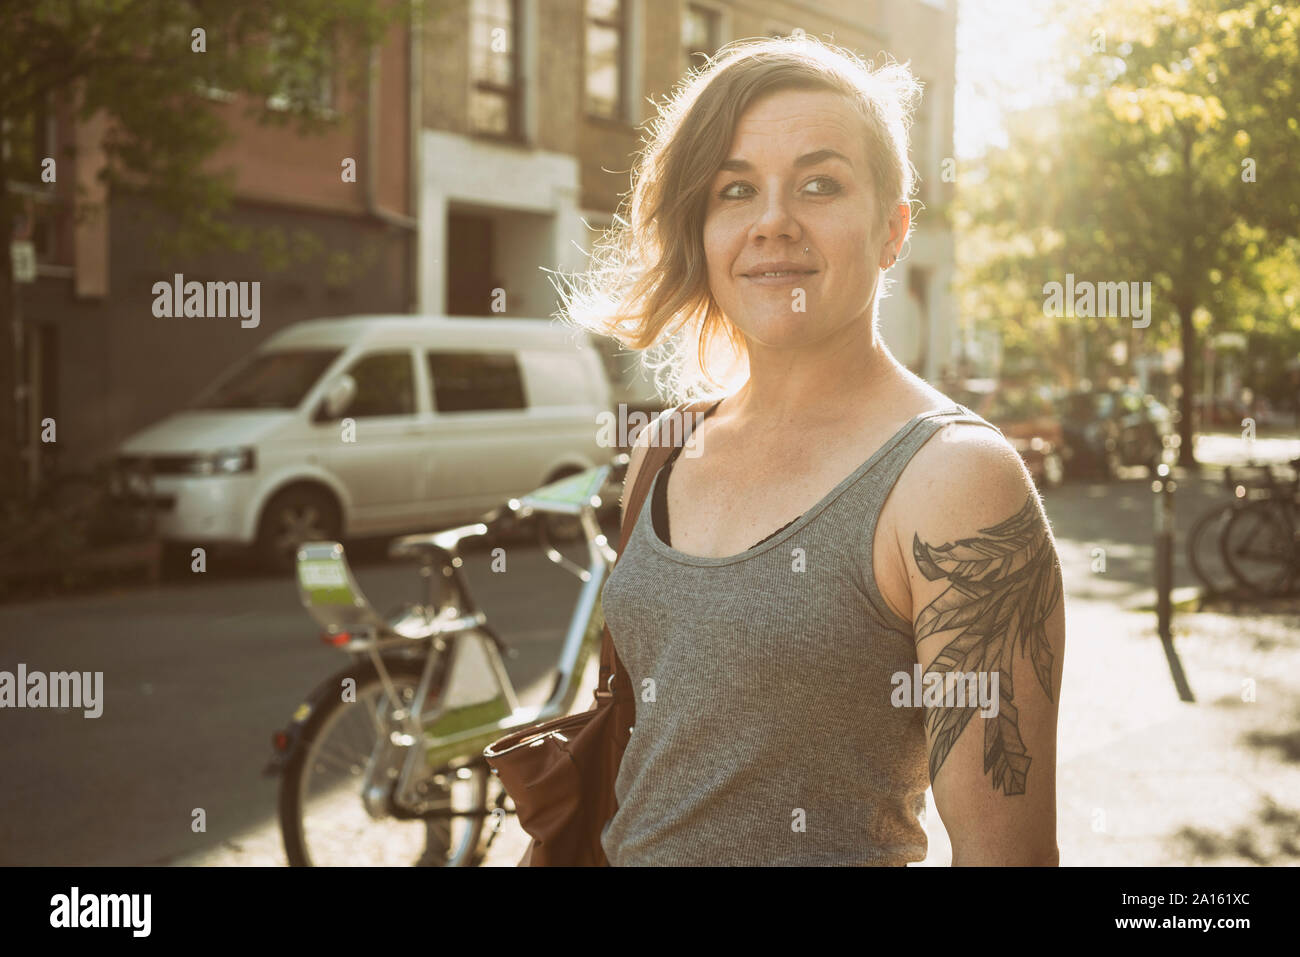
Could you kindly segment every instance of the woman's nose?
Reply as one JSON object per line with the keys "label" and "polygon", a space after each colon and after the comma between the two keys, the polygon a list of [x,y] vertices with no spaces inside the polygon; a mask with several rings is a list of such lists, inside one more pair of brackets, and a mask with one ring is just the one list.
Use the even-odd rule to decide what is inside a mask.
{"label": "woman's nose", "polygon": [[758,217],[751,228],[755,238],[773,238],[779,236],[794,239],[799,230],[792,211],[789,198],[778,190],[769,190],[764,201],[762,201]]}

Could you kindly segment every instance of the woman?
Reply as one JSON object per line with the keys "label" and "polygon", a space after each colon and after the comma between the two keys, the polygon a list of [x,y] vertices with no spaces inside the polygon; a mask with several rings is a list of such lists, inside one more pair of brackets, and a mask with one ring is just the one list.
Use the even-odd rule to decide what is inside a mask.
{"label": "woman", "polygon": [[[803,37],[731,44],[665,108],[635,177],[630,219],[605,241],[599,268],[567,296],[567,315],[632,347],[664,353],[672,391],[709,400],[685,451],[661,469],[602,596],[606,619],[635,693],[636,723],[617,778],[618,811],[604,826],[601,842],[612,865],[903,864],[925,858],[924,795],[928,786],[953,845],[953,864],[1058,864],[1055,824],[1055,732],[1064,638],[1059,562],[1043,509],[1019,457],[997,430],[907,371],[892,357],[876,330],[883,274],[898,260],[910,227],[906,120],[917,86],[903,66],[871,70],[849,52]],[[634,446],[625,488],[635,481],[651,429]]]}

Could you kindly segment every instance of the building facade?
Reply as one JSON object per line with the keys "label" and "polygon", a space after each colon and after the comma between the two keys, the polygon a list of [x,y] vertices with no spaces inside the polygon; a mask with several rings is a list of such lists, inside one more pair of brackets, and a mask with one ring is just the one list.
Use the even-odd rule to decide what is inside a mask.
{"label": "building facade", "polygon": [[[325,132],[305,137],[291,126],[262,125],[248,115],[246,99],[211,89],[204,96],[206,106],[222,114],[231,138],[207,166],[234,175],[230,222],[258,231],[258,248],[184,254],[170,248],[145,190],[107,189],[96,177],[105,160],[102,145],[110,131],[101,116],[81,121],[67,103],[52,102],[37,124],[41,152],[59,160],[55,184],[10,183],[29,195],[37,267],[32,281],[18,283],[16,299],[24,333],[20,438],[32,486],[53,473],[86,470],[108,459],[123,438],[181,408],[221,372],[289,323],[322,316],[414,311],[417,303],[414,102],[418,52],[409,23],[394,25],[353,84],[326,84],[317,105],[336,120]],[[158,317],[153,312],[155,282],[171,282],[178,273],[187,281],[260,282],[260,318],[255,328],[230,318]],[[41,441],[48,420],[56,423],[56,442]],[[355,160],[356,176],[344,177],[344,163]]]}
{"label": "building facade", "polygon": [[[323,134],[305,136],[290,127],[260,125],[245,116],[244,103],[213,91],[209,107],[225,113],[232,140],[210,163],[234,174],[233,222],[280,234],[279,250],[180,255],[153,243],[146,193],[106,190],[97,180],[106,125],[55,107],[40,122],[50,155],[68,156],[57,185],[30,185],[38,263],[34,281],[21,284],[16,297],[24,328],[25,437],[32,474],[88,468],[108,457],[123,438],[180,408],[221,371],[292,321],[332,315],[398,313],[550,317],[560,305],[549,271],[581,271],[599,231],[609,226],[625,195],[645,124],[688,69],[732,39],[803,32],[839,43],[874,61],[884,54],[909,64],[926,89],[911,132],[922,201],[912,237],[881,306],[882,332],[898,359],[934,381],[954,353],[953,240],[944,210],[953,192],[942,171],[952,149],[956,0],[440,0],[424,4],[421,23],[396,25],[375,51],[361,86],[323,90],[323,104],[338,120]],[[153,286],[180,273],[188,281],[260,281],[262,318],[254,329],[226,320],[155,317]],[[627,379],[636,362],[612,356],[616,402],[654,399],[648,379]],[[42,445],[38,437],[49,418],[58,422],[58,442]],[[352,180],[340,174],[347,160],[356,161]]]}
{"label": "building facade", "polygon": [[539,262],[562,272],[581,270],[598,230],[609,226],[630,183],[629,175],[646,121],[686,72],[731,39],[802,32],[831,40],[877,62],[882,53],[909,63],[925,88],[912,130],[912,157],[919,174],[921,203],[909,247],[891,274],[890,294],[881,304],[881,331],[898,359],[920,374],[935,379],[954,351],[953,242],[944,207],[952,199],[952,179],[944,180],[945,160],[952,156],[956,0],[802,2],[792,0],[447,0],[424,28],[420,193],[420,310],[429,313],[482,314],[546,317],[559,307],[558,297]]}

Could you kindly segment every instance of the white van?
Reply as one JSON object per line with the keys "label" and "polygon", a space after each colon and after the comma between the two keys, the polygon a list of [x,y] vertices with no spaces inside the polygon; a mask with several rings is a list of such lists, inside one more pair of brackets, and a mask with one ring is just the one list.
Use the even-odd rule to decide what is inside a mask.
{"label": "white van", "polygon": [[548,320],[387,316],[310,320],[283,329],[213,383],[189,407],[132,436],[118,450],[117,487],[123,494],[153,494],[161,536],[168,541],[253,544],[271,567],[290,567],[299,541],[428,529],[473,518],[511,498],[565,475],[608,462],[616,450],[598,445],[598,416],[610,410],[610,386],[600,357],[589,336]]}

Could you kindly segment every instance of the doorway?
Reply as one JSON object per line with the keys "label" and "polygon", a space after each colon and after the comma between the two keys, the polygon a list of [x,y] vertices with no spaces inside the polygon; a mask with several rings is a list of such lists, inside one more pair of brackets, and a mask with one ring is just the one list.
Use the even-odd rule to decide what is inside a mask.
{"label": "doorway", "polygon": [[452,212],[448,214],[446,289],[448,314],[455,316],[487,316],[492,314],[492,290],[502,284],[495,276],[494,249],[494,222],[490,217],[465,213]]}

